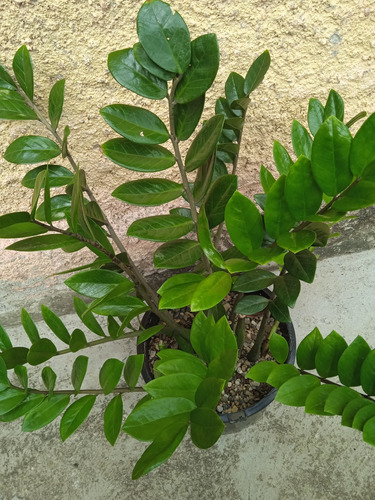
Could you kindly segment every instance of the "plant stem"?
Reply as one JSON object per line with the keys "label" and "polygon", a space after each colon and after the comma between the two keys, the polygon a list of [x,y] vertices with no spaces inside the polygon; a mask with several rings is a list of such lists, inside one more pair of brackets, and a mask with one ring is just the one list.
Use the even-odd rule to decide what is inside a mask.
{"label": "plant stem", "polygon": [[[135,387],[133,390],[128,387],[119,387],[112,390],[110,394],[115,393],[120,394],[124,393],[141,392],[145,392],[142,387]],[[77,395],[84,394],[101,395],[105,395],[104,391],[100,389],[83,389],[78,392]],[[40,390],[28,388],[27,391],[28,393],[49,395],[51,391],[45,390]],[[54,390],[52,394],[60,394],[75,395],[75,390]],[[23,391],[24,389],[20,387],[10,384],[10,387],[19,390]]]}
{"label": "plant stem", "polygon": [[263,316],[259,330],[253,346],[252,347],[247,357],[250,362],[255,362],[259,360],[261,353],[261,348],[264,341],[265,340],[266,328],[267,323],[270,317],[270,311],[268,307],[263,311]]}

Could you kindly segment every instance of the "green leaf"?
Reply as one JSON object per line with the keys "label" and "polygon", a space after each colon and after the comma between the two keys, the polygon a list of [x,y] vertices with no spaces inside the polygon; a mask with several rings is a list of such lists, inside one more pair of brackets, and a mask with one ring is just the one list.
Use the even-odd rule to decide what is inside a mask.
{"label": "green leaf", "polygon": [[159,215],[136,220],[128,227],[127,235],[152,241],[170,241],[185,235],[194,229],[194,224],[192,220],[183,216],[171,215]]}
{"label": "green leaf", "polygon": [[47,307],[44,305],[42,305],[41,308],[42,315],[46,323],[55,335],[63,342],[69,345],[70,339],[70,335],[67,329],[61,319]]}
{"label": "green leaf", "polygon": [[72,332],[70,340],[69,347],[72,352],[76,352],[81,349],[87,346],[87,340],[83,331],[77,328]]}
{"label": "green leaf", "polygon": [[[349,211],[358,210],[375,204],[375,182],[366,180],[367,179],[362,178],[358,183],[354,185],[341,197],[333,204],[335,210],[345,211]],[[375,164],[370,167],[374,168]]]}
{"label": "green leaf", "polygon": [[360,376],[362,386],[365,393],[371,395],[375,395],[375,350],[372,350],[366,357],[361,367]]}
{"label": "green leaf", "polygon": [[205,211],[205,207],[203,205],[200,209],[198,217],[198,236],[200,244],[205,255],[214,265],[222,269],[225,269],[223,257],[221,255],[215,247],[212,241],[208,222]]}
{"label": "green leaf", "polygon": [[176,103],[173,108],[174,125],[175,129],[176,136],[180,141],[184,141],[188,139],[192,134],[196,128],[199,122],[204,106],[205,100],[205,96],[204,94],[192,101],[185,104],[180,104]]}
{"label": "green leaf", "polygon": [[29,350],[24,347],[11,347],[3,350],[0,356],[6,364],[8,370],[13,368],[18,365],[24,365],[27,361],[27,357]]}
{"label": "green leaf", "polygon": [[21,318],[22,324],[26,333],[28,336],[32,344],[39,340],[40,340],[40,338],[37,327],[29,314],[25,309],[21,309]]}
{"label": "green leaf", "polygon": [[4,68],[4,67],[0,65],[0,89],[15,90],[17,89],[17,87],[11,76],[9,74]]}
{"label": "green leaf", "polygon": [[[121,295],[113,297],[109,300],[101,301],[92,308],[93,312],[100,315],[123,316],[131,315],[131,319],[149,309],[142,300],[137,297],[126,295]],[[89,313],[85,313],[85,317]]]}
{"label": "green leaf", "polygon": [[[280,365],[276,365],[272,370],[266,380],[266,382],[274,387],[279,388],[288,380],[293,377],[299,376],[299,372],[296,367],[288,364],[282,364]],[[282,353],[283,349],[280,345],[278,349],[277,349],[281,355],[281,359],[285,354]],[[289,346],[288,351],[289,353]]]}
{"label": "green leaf", "polygon": [[313,245],[316,239],[316,234],[311,230],[300,230],[302,231],[289,232],[282,234],[277,238],[277,242],[278,246],[294,253],[297,253],[301,251],[310,247]]}
{"label": "green leaf", "polygon": [[33,71],[33,67],[31,58],[28,50],[25,44],[17,50],[13,59],[13,64],[12,64],[14,73],[19,84],[22,89],[32,102],[33,99],[34,90]]}
{"label": "green leaf", "polygon": [[288,306],[293,308],[296,302],[300,292],[300,281],[293,276],[287,273],[281,276],[277,277],[274,283],[274,291],[276,295],[284,305],[285,304]]}
{"label": "green leaf", "polygon": [[285,194],[286,176],[282,175],[271,187],[266,200],[264,212],[265,227],[268,234],[273,238],[277,238],[279,235],[289,231],[295,225],[295,217],[290,213],[288,202]]}
{"label": "green leaf", "polygon": [[347,404],[354,399],[361,398],[361,395],[353,389],[346,387],[336,387],[335,391],[332,391],[328,397],[325,404],[324,409],[327,413],[335,415],[342,415],[344,409]]}
{"label": "green leaf", "polygon": [[204,278],[203,276],[192,273],[184,273],[173,276],[166,281],[158,291],[161,296],[161,299],[159,303],[159,309],[166,309],[170,308],[177,309],[191,304],[191,300],[198,285]]}
{"label": "green leaf", "polygon": [[[20,238],[24,237],[37,235],[48,232],[48,230],[32,222],[24,222],[20,223],[12,224],[0,229],[0,238]],[[12,214],[7,214],[7,215],[0,217],[1,218]]]}
{"label": "green leaf", "polygon": [[48,366],[43,368],[42,373],[42,379],[45,386],[49,392],[50,396],[52,394],[55,387],[56,380],[57,376],[55,372]]}
{"label": "green leaf", "polygon": [[245,80],[242,76],[235,72],[231,72],[225,83],[225,95],[228,103],[231,108],[234,102],[245,97],[245,93],[244,88]]}
{"label": "green leaf", "polygon": [[200,282],[193,295],[191,306],[191,311],[199,311],[211,308],[221,301],[229,292],[231,288],[232,282],[230,274],[222,271],[213,273]]}
{"label": "green leaf", "polygon": [[[10,386],[10,383],[8,379],[7,372],[7,367],[4,360],[0,357],[0,392]],[[21,367],[17,365],[15,372],[16,376],[21,371]],[[26,385],[25,389],[27,389],[27,373],[26,376]]]}
{"label": "green leaf", "polygon": [[269,302],[268,306],[272,317],[276,320],[280,322],[287,323],[291,322],[291,318],[290,318],[288,306],[281,301],[277,296],[276,299],[273,300]]}
{"label": "green leaf", "polygon": [[50,92],[49,99],[49,118],[53,129],[56,130],[58,126],[61,117],[63,106],[64,101],[65,79],[63,79],[56,82],[53,86]]}
{"label": "green leaf", "polygon": [[301,125],[297,120],[293,120],[292,131],[292,140],[293,148],[297,157],[303,155],[309,159],[311,158],[311,150],[313,142],[306,128]]}
{"label": "green leaf", "polygon": [[299,367],[303,370],[310,370],[315,369],[315,359],[318,349],[323,342],[323,338],[318,328],[315,327],[306,337],[302,340],[297,349],[297,363]]}
{"label": "green leaf", "polygon": [[58,145],[50,139],[45,137],[32,135],[29,135],[18,138],[9,145],[4,154],[4,158],[9,162],[17,164],[31,164],[48,161],[60,155],[61,151]]}
{"label": "green leaf", "polygon": [[335,117],[342,122],[344,119],[344,104],[343,100],[339,94],[333,90],[330,91],[324,110],[324,121],[331,116]]}
{"label": "green leaf", "polygon": [[314,388],[319,386],[320,384],[319,380],[315,377],[311,375],[303,375],[299,377],[293,377],[288,380],[281,386],[276,395],[275,400],[283,404],[293,406],[304,406],[307,398],[309,394]]}
{"label": "green leaf", "polygon": [[326,378],[338,375],[338,362],[340,357],[348,346],[345,340],[336,332],[332,331],[323,341],[320,345],[317,351],[315,361],[315,366],[318,373],[321,377]]}
{"label": "green leaf", "polygon": [[191,46],[191,59],[188,67],[177,87],[175,95],[176,102],[184,104],[193,101],[205,93],[211,86],[215,79],[219,66],[219,50],[216,34],[205,34],[192,41]]}
{"label": "green leaf", "polygon": [[201,245],[196,241],[185,239],[181,239],[163,244],[155,251],[153,260],[156,268],[178,269],[193,265],[202,255]]}
{"label": "green leaf", "polygon": [[326,194],[330,196],[335,196],[346,188],[352,182],[352,174],[349,167],[349,158],[352,139],[349,131],[345,125],[336,118],[332,116],[323,123],[316,135],[312,149],[312,171],[315,179],[321,190]]}
{"label": "green leaf", "polygon": [[324,108],[321,102],[318,99],[312,98],[309,100],[308,115],[308,122],[310,131],[313,136],[315,135],[324,121]]}
{"label": "green leaf", "polygon": [[115,389],[117,385],[120,380],[124,367],[124,363],[118,359],[114,358],[110,358],[105,361],[100,371],[99,375],[99,379],[100,385],[106,395],[111,393]]}
{"label": "green leaf", "polygon": [[228,259],[224,261],[225,268],[231,273],[247,272],[257,267],[257,263],[242,259],[232,258],[234,259]]}
{"label": "green leaf", "polygon": [[268,287],[273,284],[276,278],[275,274],[269,271],[261,269],[255,269],[251,271],[241,275],[237,278],[233,285],[232,290],[239,292],[245,293],[258,291]]}
{"label": "green leaf", "polygon": [[197,173],[193,187],[193,196],[195,201],[197,205],[201,203],[204,198],[211,183],[212,182],[213,170],[215,159],[215,152],[207,160],[206,162],[199,167]]}
{"label": "green leaf", "polygon": [[229,200],[225,208],[225,222],[230,236],[235,246],[245,255],[249,257],[251,252],[261,246],[263,239],[264,231],[262,218],[254,203],[242,194],[236,191]]}
{"label": "green leaf", "polygon": [[369,117],[362,125],[353,139],[350,154],[350,169],[355,177],[360,176],[367,167],[375,162],[375,145],[373,139],[375,132],[375,112],[369,116]]}
{"label": "green leaf", "polygon": [[137,341],[137,345],[138,345],[144,342],[161,331],[164,327],[163,325],[154,325],[156,326],[147,329],[142,332],[139,336]]}
{"label": "green leaf", "polygon": [[317,247],[322,247],[326,246],[328,241],[331,236],[331,233],[329,225],[321,222],[314,222],[306,226],[306,231],[315,233],[315,240],[312,246]]}
{"label": "green leaf", "polygon": [[357,336],[353,342],[345,349],[338,362],[338,373],[341,383],[349,387],[359,386],[361,383],[361,367],[367,355],[372,351],[367,343],[361,336]]}
{"label": "green leaf", "polygon": [[272,355],[278,363],[284,363],[288,357],[289,351],[289,346],[287,340],[279,334],[273,333],[270,338],[269,345],[270,351]]}
{"label": "green leaf", "polygon": [[375,405],[373,402],[369,402],[371,403],[367,405],[362,408],[359,409],[354,417],[352,425],[352,428],[357,430],[362,431],[365,424],[369,419],[375,416]]}
{"label": "green leaf", "polygon": [[10,387],[0,392],[0,415],[6,414],[18,406],[26,397],[28,393]]}
{"label": "green leaf", "polygon": [[12,344],[9,337],[7,333],[1,325],[0,326],[0,351],[3,351],[12,348]]}
{"label": "green leaf", "polygon": [[141,144],[137,144],[121,137],[116,139],[112,139],[103,144],[102,147],[104,154],[115,163],[120,166],[134,171],[147,172],[154,172],[164,170],[175,164],[175,158],[173,154],[162,146],[158,146]]}
{"label": "green leaf", "polygon": [[104,415],[104,431],[106,438],[111,445],[114,446],[119,434],[120,433],[123,415],[123,403],[121,394],[118,395],[111,399],[105,410]]}
{"label": "green leaf", "polygon": [[325,407],[326,401],[330,394],[338,388],[333,385],[320,385],[312,390],[308,395],[306,399],[305,406],[305,412],[310,414],[323,415],[328,416],[332,414],[325,411]]}
{"label": "green leaf", "polygon": [[155,76],[140,65],[136,60],[132,48],[125,49],[113,52],[108,55],[108,68],[113,77],[119,84],[135,93],[144,97],[156,100],[164,99],[167,95],[167,85],[165,81]]}
{"label": "green leaf", "polygon": [[139,42],[133,45],[133,53],[136,60],[141,66],[153,75],[163,80],[167,81],[174,79],[175,73],[167,71],[162,68],[150,59],[143,47]]}
{"label": "green leaf", "polygon": [[188,428],[188,423],[179,419],[174,419],[177,420],[168,425],[168,427],[162,429],[158,435],[154,439],[151,445],[147,448],[138,461],[135,466],[132,475],[133,480],[137,479],[146,474],[164,462],[170,457],[181,442]]}
{"label": "green leaf", "polygon": [[25,415],[31,410],[37,406],[43,401],[45,397],[43,394],[39,394],[31,393],[16,407],[0,416],[0,422],[10,422],[15,420]]}
{"label": "green leaf", "polygon": [[289,171],[293,164],[293,162],[289,154],[285,148],[279,142],[275,140],[273,146],[273,157],[278,171],[280,175],[288,175]]}
{"label": "green leaf", "polygon": [[222,433],[225,427],[225,425],[215,411],[209,408],[201,407],[202,408],[197,408],[191,412],[190,418],[191,422],[191,437],[194,444],[199,448],[206,449],[214,445]]}
{"label": "green leaf", "polygon": [[[67,215],[66,216],[67,209],[71,208],[71,197],[67,195],[58,195],[51,198],[50,203],[51,201],[51,220],[54,221],[58,220],[65,219]],[[42,221],[46,221],[46,217],[44,203],[41,203],[38,208],[35,215],[35,219]]]}
{"label": "green leaf", "polygon": [[85,420],[88,416],[94,404],[96,399],[96,395],[86,395],[77,400],[71,404],[62,417],[60,424],[60,434],[62,441],[65,441],[69,436],[75,432],[78,428]]}
{"label": "green leaf", "polygon": [[138,355],[130,355],[127,359],[124,368],[124,377],[127,384],[132,391],[135,388],[137,383],[140,376],[143,365],[144,359],[143,353]]}
{"label": "green leaf", "polygon": [[76,239],[70,236],[63,234],[55,234],[49,235],[38,236],[30,238],[27,238],[16,242],[5,248],[9,250],[24,251],[42,251],[55,249],[60,248],[66,245],[76,242]]}
{"label": "green leaf", "polygon": [[177,373],[163,376],[150,381],[144,386],[144,390],[154,398],[173,397],[181,397],[189,399],[193,402],[195,402],[195,394],[202,381],[201,378],[191,373]]}
{"label": "green leaf", "polygon": [[105,107],[100,110],[101,115],[111,128],[124,137],[136,143],[145,144],[160,144],[166,142],[169,138],[169,134],[167,129],[163,122],[153,113],[145,109],[134,106],[118,104],[114,104]]}
{"label": "green leaf", "polygon": [[57,418],[64,410],[69,403],[70,399],[69,395],[59,394],[47,398],[40,404],[27,413],[23,421],[22,427],[22,431],[27,432],[31,432],[39,429],[47,425]]}
{"label": "green leaf", "polygon": [[215,180],[215,181],[211,186],[209,190],[204,205],[210,229],[211,228],[215,227],[224,221],[225,209],[228,202],[237,189],[237,175],[223,175]]}
{"label": "green leaf", "polygon": [[287,271],[293,276],[299,279],[308,283],[312,283],[314,279],[316,268],[316,256],[308,250],[303,250],[295,254],[291,252],[288,252],[285,257],[284,261]]}
{"label": "green leaf", "polygon": [[363,430],[363,440],[367,443],[373,445],[371,446],[375,446],[375,418],[373,417],[368,420],[364,425]]}
{"label": "green leaf", "polygon": [[38,116],[36,114],[32,109],[28,107],[25,101],[22,96],[13,90],[2,90],[1,83],[1,71],[0,73],[0,119],[13,120],[38,120]]}
{"label": "green leaf", "polygon": [[193,374],[203,379],[207,376],[207,368],[205,364],[200,360],[192,355],[187,356],[181,356],[168,359],[157,365],[157,371],[165,375],[170,375],[182,373]]}
{"label": "green leaf", "polygon": [[[291,168],[287,177],[285,187],[285,194],[287,201],[288,207],[292,215],[298,220],[304,220],[309,216],[315,214],[319,209],[322,202],[322,191],[316,182],[312,172],[311,163],[306,157],[300,156]],[[304,196],[300,196],[302,192]]]}
{"label": "green leaf", "polygon": [[350,401],[345,407],[342,413],[341,425],[351,427],[353,426],[353,422],[356,415],[359,410],[364,407],[373,404],[368,399],[360,398],[355,398]]}
{"label": "green leaf", "polygon": [[[14,373],[17,377],[23,388],[26,390],[28,389],[28,378],[27,367],[20,365],[14,366]],[[5,362],[0,357],[0,389],[1,387],[5,388],[9,386],[9,382],[7,378],[7,372]]]}
{"label": "green leaf", "polygon": [[171,7],[167,4],[158,0],[144,3],[138,13],[137,20],[137,30],[140,41],[149,57],[157,64],[165,70],[176,73],[183,73],[187,70],[191,57],[191,48],[189,31],[183,19],[178,12],[172,12]]}
{"label": "green leaf", "polygon": [[255,314],[263,310],[268,306],[269,300],[264,297],[256,295],[247,295],[240,299],[237,304],[235,310],[236,313],[246,315],[250,315]]}
{"label": "green leaf", "polygon": [[[34,218],[41,191],[43,182],[48,185],[48,181],[46,177],[48,170],[44,170],[46,171],[41,171],[38,175],[36,179],[32,198],[31,205],[31,214],[30,214],[32,219]],[[49,203],[49,214],[47,209],[47,213],[49,220],[51,215],[50,205]]]}
{"label": "green leaf", "polygon": [[254,365],[249,371],[246,375],[246,378],[249,378],[259,382],[266,382],[274,370],[279,366],[273,361],[261,361]]}
{"label": "green leaf", "polygon": [[245,78],[244,87],[244,92],[247,96],[256,89],[263,80],[265,75],[269,68],[271,60],[270,55],[268,50],[266,50],[253,62]]}
{"label": "green leaf", "polygon": [[140,206],[157,206],[166,203],[175,199],[182,195],[183,191],[183,187],[182,185],[166,179],[148,178],[150,179],[131,181],[119,186],[111,195],[130,204]]}
{"label": "green leaf", "polygon": [[62,158],[66,158],[68,155],[68,145],[67,147],[68,142],[68,138],[71,132],[69,125],[65,126],[63,134],[63,140],[61,148],[62,150]]}
{"label": "green leaf", "polygon": [[91,312],[87,312],[88,307],[83,301],[83,300],[77,297],[74,297],[74,307],[77,314],[86,327],[90,330],[97,335],[104,337],[105,333],[100,325],[94,316]]}
{"label": "green leaf", "polygon": [[225,385],[225,380],[212,377],[208,377],[207,379],[201,380],[199,385],[196,390],[195,395],[195,402],[198,407],[211,408],[215,408],[219,401],[223,390]]}
{"label": "green leaf", "polygon": [[75,391],[75,397],[79,393],[85,376],[87,371],[88,362],[89,358],[87,356],[79,355],[74,361],[72,368],[71,377],[71,381]]}
{"label": "green leaf", "polygon": [[[101,298],[113,290],[120,284],[127,284],[128,288],[127,291],[130,291],[135,285],[123,275],[113,271],[102,269],[94,269],[92,270],[83,271],[72,276],[63,282],[70,288],[81,295],[93,298]],[[122,291],[126,294],[126,289]]]}
{"label": "green leaf", "polygon": [[45,179],[44,200],[44,206],[45,216],[48,223],[48,224],[52,224],[52,220],[51,201],[50,188],[49,173],[49,169],[48,166],[45,172]]}
{"label": "green leaf", "polygon": [[185,167],[187,172],[191,172],[205,163],[215,150],[219,138],[221,133],[225,117],[222,115],[216,115],[207,120],[207,121],[194,139],[187,153],[185,161]]}
{"label": "green leaf", "polygon": [[40,338],[34,342],[31,347],[28,353],[27,357],[27,361],[29,364],[34,366],[42,363],[55,356],[57,352],[55,345],[49,339],[45,338]]}

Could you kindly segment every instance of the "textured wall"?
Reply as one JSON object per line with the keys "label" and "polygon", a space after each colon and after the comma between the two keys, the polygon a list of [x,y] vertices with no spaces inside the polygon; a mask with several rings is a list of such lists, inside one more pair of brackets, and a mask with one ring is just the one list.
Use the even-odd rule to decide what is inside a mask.
{"label": "textured wall", "polygon": [[[223,94],[224,82],[231,70],[245,74],[252,60],[267,48],[271,51],[272,65],[263,84],[254,94],[247,122],[240,164],[241,188],[245,193],[256,192],[258,184],[258,173],[261,163],[272,169],[272,143],[276,138],[288,147],[290,143],[290,129],[293,117],[305,123],[309,97],[325,98],[332,87],[345,98],[348,119],[362,109],[374,112],[375,74],[372,68],[375,48],[374,22],[375,18],[375,4],[373,0],[313,0],[309,1],[259,0],[196,0],[188,2],[171,0],[171,6],[180,12],[189,26],[192,38],[212,31],[218,35],[221,57],[221,65],[217,80],[208,93],[207,104],[212,111],[216,98]],[[66,98],[61,125],[69,124],[72,131],[70,145],[74,157],[87,172],[90,185],[122,236],[134,215],[134,207],[130,208],[108,196],[114,187],[132,177],[132,173],[114,165],[102,155],[99,145],[114,135],[99,116],[99,108],[117,101],[147,106],[150,102],[121,88],[108,73],[106,62],[108,52],[131,46],[136,41],[135,20],[141,1],[129,0],[2,0],[0,63],[10,68],[13,55],[20,45],[27,44],[34,62],[36,103],[46,110],[50,86],[59,78],[66,78]],[[9,164],[1,159],[6,147],[21,134],[44,134],[43,127],[35,122],[0,122],[0,213],[28,208],[30,191],[20,188],[20,180],[28,168]],[[59,253],[17,257],[7,252],[0,265],[2,276],[22,277],[13,269],[20,263],[26,266],[25,275],[44,273],[57,261],[60,268],[78,262],[82,256]],[[151,109],[166,117],[166,102],[151,102]],[[130,241],[135,258],[141,257],[140,242]]]}

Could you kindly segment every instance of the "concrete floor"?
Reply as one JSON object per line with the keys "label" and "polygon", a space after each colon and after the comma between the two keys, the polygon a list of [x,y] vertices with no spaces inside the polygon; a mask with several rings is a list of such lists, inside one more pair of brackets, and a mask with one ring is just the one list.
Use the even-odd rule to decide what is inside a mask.
{"label": "concrete floor", "polygon": [[[303,414],[303,409],[286,407],[274,402],[264,412],[255,424],[235,433],[226,433],[213,448],[204,451],[194,448],[187,437],[169,462],[134,483],[130,479],[133,465],[146,446],[123,434],[113,449],[105,440],[102,428],[105,399],[98,399],[93,411],[83,426],[63,444],[58,435],[58,422],[32,434],[20,432],[20,422],[0,425],[0,500],[103,500],[159,498],[185,500],[237,499],[244,500],[361,500],[374,498],[375,484],[374,469],[375,449],[362,442],[362,435],[357,431],[341,427],[338,417],[325,418]],[[301,339],[317,325],[325,336],[334,328],[349,341],[359,334],[365,337],[371,346],[375,346],[374,316],[375,306],[375,250],[369,250],[359,253],[332,256],[319,262],[316,280],[313,285],[304,285],[297,306],[291,313],[298,339]],[[14,309],[28,304],[28,310],[33,314],[33,298],[37,297],[37,304],[56,302],[66,305],[70,300],[58,286],[55,298],[43,297],[42,286],[34,288],[33,297],[22,295],[18,288],[10,284],[0,288],[0,321],[12,336],[20,336],[19,316]],[[113,345],[99,349],[91,363],[100,366],[106,356],[119,356]],[[65,367],[54,364],[62,384],[70,378]],[[76,325],[77,318],[67,313],[63,320],[70,326]],[[127,399],[126,412],[135,404],[136,395]],[[98,373],[94,373],[89,385],[93,386]]]}

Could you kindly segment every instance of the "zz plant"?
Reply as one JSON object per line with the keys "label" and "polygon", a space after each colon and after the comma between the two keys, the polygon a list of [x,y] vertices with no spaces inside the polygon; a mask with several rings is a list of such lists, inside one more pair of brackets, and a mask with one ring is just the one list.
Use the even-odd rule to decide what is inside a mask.
{"label": "zz plant", "polygon": [[[119,185],[112,195],[127,204],[147,207],[162,205],[177,199],[174,209],[163,215],[151,215],[131,223],[127,235],[160,243],[152,258],[156,268],[180,270],[194,265],[193,272],[177,272],[156,291],[137,267],[91,191],[84,171],[75,160],[69,148],[70,127],[61,125],[65,80],[58,80],[51,89],[47,117],[34,101],[33,65],[27,48],[24,45],[13,56],[13,76],[0,65],[0,119],[41,121],[48,136],[22,135],[7,147],[4,157],[9,163],[39,165],[28,171],[21,184],[33,190],[29,212],[13,212],[0,216],[0,238],[20,238],[6,248],[21,252],[61,249],[66,252],[79,252],[85,246],[93,253],[93,261],[65,272],[72,274],[64,283],[83,298],[74,297],[75,311],[94,341],[80,327],[70,332],[55,312],[42,305],[43,318],[57,341],[42,337],[26,309],[20,315],[30,346],[14,346],[4,329],[0,327],[0,421],[7,422],[23,417],[22,430],[34,431],[48,424],[62,414],[59,433],[64,441],[86,420],[99,394],[113,394],[104,414],[104,434],[113,446],[122,429],[137,439],[152,442],[134,468],[133,479],[142,476],[169,458],[189,428],[193,443],[202,449],[213,445],[225,428],[215,409],[223,389],[233,374],[244,334],[243,315],[264,314],[257,339],[249,357],[255,363],[269,345],[277,362],[260,363],[249,372],[256,379],[280,387],[279,400],[288,404],[307,404],[306,398],[318,398],[323,413],[332,413],[321,401],[332,389],[317,389],[320,379],[303,371],[316,367],[322,377],[332,376],[334,363],[328,355],[319,355],[321,349],[329,351],[338,367],[340,378],[349,362],[354,377],[359,370],[366,381],[374,368],[371,348],[343,352],[343,340],[329,340],[319,347],[315,365],[310,351],[321,341],[309,335],[299,349],[299,369],[283,364],[289,350],[284,338],[277,334],[278,322],[290,322],[289,308],[293,308],[300,292],[300,281],[313,283],[317,259],[312,250],[325,246],[331,236],[331,226],[349,212],[375,204],[375,114],[370,116],[353,137],[349,127],[364,116],[364,112],[344,123],[344,100],[332,89],[324,106],[318,99],[310,99],[307,115],[310,132],[300,122],[294,121],[291,134],[294,153],[292,155],[277,141],[274,143],[274,160],[279,174],[278,180],[263,165],[259,171],[263,192],[255,196],[255,203],[239,191],[237,173],[240,146],[251,93],[259,87],[270,65],[270,56],[266,50],[252,64],[244,77],[233,71],[225,83],[225,96],[216,100],[215,113],[201,124],[205,94],[215,80],[220,58],[215,34],[206,34],[191,41],[189,31],[181,16],[160,0],[145,1],[136,18],[139,41],[132,47],[109,53],[108,69],[119,85],[145,98],[162,101],[168,107],[169,123],[167,124],[149,110],[127,104],[113,104],[100,109],[104,121],[119,135],[102,145],[104,155],[120,167],[138,172],[145,177]],[[143,355],[127,355],[119,350],[121,359],[107,358],[100,370],[100,389],[82,389],[90,357],[80,354],[75,358],[71,373],[73,389],[55,389],[57,375],[50,365],[40,371],[45,389],[30,388],[27,365],[36,366],[62,355],[114,341],[136,337],[138,344],[161,332],[175,337],[181,349],[163,349],[155,365],[155,379],[142,388],[137,385],[143,362]],[[123,423],[123,395],[129,391],[147,392]],[[187,307],[196,314],[190,330],[178,325],[169,310]],[[160,324],[145,330],[136,320],[148,309],[159,317]],[[157,173],[176,165],[181,182],[157,176]],[[229,324],[222,301],[231,292],[235,301]],[[221,240],[225,229],[230,235],[232,246],[224,249]],[[288,396],[289,384],[296,385],[301,397]],[[252,293],[273,287],[269,299]],[[281,272],[272,272],[261,267],[272,262]],[[338,393],[349,404],[351,388]],[[366,382],[363,390],[375,396],[373,385]],[[345,378],[344,385],[355,385],[357,378]],[[271,331],[268,331],[269,316],[275,318]],[[65,166],[55,163],[57,158],[65,160]],[[106,324],[98,316],[106,317]]]}

